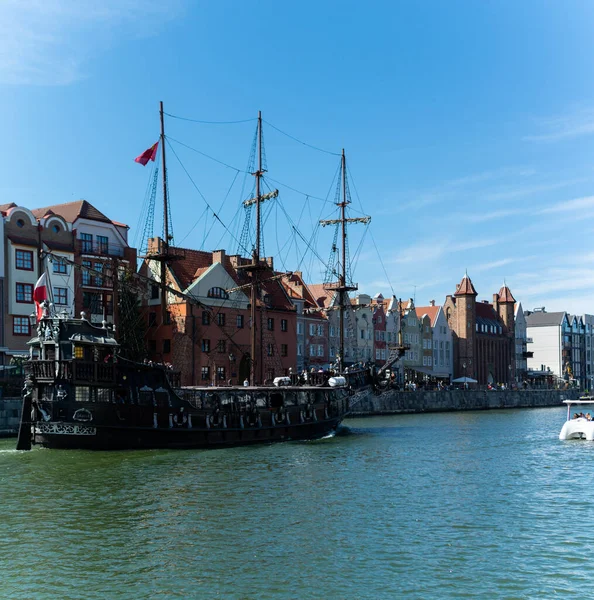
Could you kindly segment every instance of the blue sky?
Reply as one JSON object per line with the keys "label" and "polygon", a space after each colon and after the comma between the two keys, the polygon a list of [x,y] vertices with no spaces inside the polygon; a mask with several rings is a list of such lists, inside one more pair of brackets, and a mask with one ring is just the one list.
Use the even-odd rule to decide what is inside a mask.
{"label": "blue sky", "polygon": [[[417,305],[443,300],[467,270],[481,298],[490,299],[505,279],[522,306],[594,314],[594,177],[591,169],[594,162],[594,3],[584,1],[552,2],[532,1],[320,2],[103,0],[1,0],[0,11],[0,106],[4,133],[1,151],[0,203],[14,202],[33,207],[86,198],[115,220],[128,223],[135,240],[151,169],[136,165],[132,159],[158,139],[158,102],[163,99],[167,113],[203,121],[250,121],[228,125],[209,125],[167,118],[167,135],[194,185],[170,150],[168,157],[175,242],[188,247],[236,251],[241,230],[241,201],[250,195],[253,177],[244,177],[259,109],[267,122],[301,140],[336,154],[345,147],[352,181],[353,215],[370,214],[372,225],[352,227],[351,248],[361,292],[416,296]],[[276,266],[304,270],[309,281],[318,282],[324,277],[318,258],[303,258],[304,244],[286,224],[293,221],[322,258],[328,257],[332,232],[313,228],[318,218],[332,218],[332,183],[339,157],[302,146],[264,123],[268,176],[283,183],[279,200],[266,208],[266,253],[276,255]],[[214,222],[194,184],[226,226]],[[178,142],[225,162],[231,169],[201,156]]]}

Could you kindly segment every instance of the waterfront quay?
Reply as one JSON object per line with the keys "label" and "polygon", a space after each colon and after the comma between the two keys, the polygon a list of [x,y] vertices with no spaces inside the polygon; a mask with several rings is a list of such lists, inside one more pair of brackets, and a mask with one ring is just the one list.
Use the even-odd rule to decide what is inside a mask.
{"label": "waterfront quay", "polygon": [[405,391],[387,390],[380,394],[370,393],[354,406],[350,416],[357,417],[378,415],[479,410],[517,408],[536,408],[561,406],[563,400],[576,399],[580,396],[579,390],[573,389],[566,390],[541,389],[537,390],[473,390]]}

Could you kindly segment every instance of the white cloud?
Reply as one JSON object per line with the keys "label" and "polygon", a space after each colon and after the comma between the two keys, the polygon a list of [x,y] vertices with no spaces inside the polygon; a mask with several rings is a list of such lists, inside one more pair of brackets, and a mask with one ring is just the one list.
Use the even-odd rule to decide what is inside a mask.
{"label": "white cloud", "polygon": [[110,47],[118,37],[132,38],[152,35],[161,23],[178,16],[181,8],[180,0],[161,2],[157,0],[102,0],[98,2],[90,0],[0,0],[0,84],[67,85],[84,77],[84,65],[90,57]]}
{"label": "white cloud", "polygon": [[540,211],[540,214],[573,211],[589,208],[594,208],[594,196],[584,197],[560,202],[550,206]]}
{"label": "white cloud", "polygon": [[590,135],[594,134],[594,111],[590,109],[580,109],[565,115],[544,119],[540,121],[540,127],[545,130],[543,133],[534,135],[524,136],[523,140],[528,141],[537,141],[551,142],[574,138],[586,135]]}

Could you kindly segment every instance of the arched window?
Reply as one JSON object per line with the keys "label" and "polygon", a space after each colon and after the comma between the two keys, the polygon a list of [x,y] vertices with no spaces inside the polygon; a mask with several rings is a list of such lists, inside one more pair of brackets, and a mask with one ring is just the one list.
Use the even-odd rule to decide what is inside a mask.
{"label": "arched window", "polygon": [[225,289],[224,289],[220,287],[213,287],[208,290],[207,296],[212,298],[227,299],[229,298],[229,296]]}

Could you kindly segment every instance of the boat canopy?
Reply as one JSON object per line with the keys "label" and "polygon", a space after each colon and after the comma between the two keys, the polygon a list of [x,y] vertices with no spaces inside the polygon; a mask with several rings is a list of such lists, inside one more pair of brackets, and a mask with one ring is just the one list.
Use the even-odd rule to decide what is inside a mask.
{"label": "boat canopy", "polygon": [[114,347],[119,346],[115,339],[111,337],[97,336],[90,334],[84,333],[76,333],[69,338],[69,342],[70,341],[81,344],[105,345]]}

